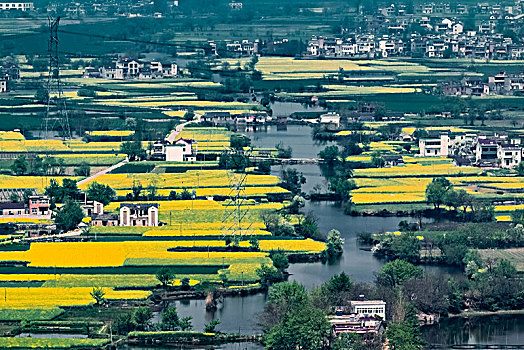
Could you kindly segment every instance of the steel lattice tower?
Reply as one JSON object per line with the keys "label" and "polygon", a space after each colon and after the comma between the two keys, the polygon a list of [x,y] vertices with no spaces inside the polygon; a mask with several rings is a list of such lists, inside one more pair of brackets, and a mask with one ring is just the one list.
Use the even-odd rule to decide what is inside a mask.
{"label": "steel lattice tower", "polygon": [[229,190],[228,199],[225,204],[223,220],[222,221],[224,236],[234,236],[239,235],[241,238],[244,234],[249,236],[252,224],[249,214],[249,207],[248,202],[246,199],[246,187],[247,173],[245,168],[245,164],[236,164],[244,161],[242,159],[249,159],[249,152],[241,151],[228,151],[235,168],[241,169],[240,173],[233,170],[228,170]]}
{"label": "steel lattice tower", "polygon": [[[65,99],[63,93],[60,77],[59,45],[58,32],[60,17],[54,19],[48,15],[49,30],[50,34],[48,45],[49,63],[48,79],[46,88],[47,94],[47,103],[44,121],[45,125],[44,128],[47,136],[49,128],[53,129],[57,120],[60,125],[63,138],[66,139],[71,138],[71,133],[67,109]],[[53,117],[53,108],[55,112]]]}

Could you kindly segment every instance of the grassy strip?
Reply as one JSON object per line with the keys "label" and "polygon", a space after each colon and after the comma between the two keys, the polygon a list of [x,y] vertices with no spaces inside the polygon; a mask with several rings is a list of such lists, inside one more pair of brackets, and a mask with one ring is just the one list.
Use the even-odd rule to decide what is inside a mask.
{"label": "grassy strip", "polygon": [[[158,266],[134,266],[112,267],[96,267],[76,268],[32,267],[0,267],[0,274],[54,274],[58,275],[65,274],[90,275],[101,274],[99,275],[116,274],[124,275],[147,274],[154,274],[158,271]],[[219,273],[217,271],[223,267],[220,264],[214,265],[177,265],[173,264],[170,268],[172,273],[179,275],[213,274]]]}
{"label": "grassy strip", "polygon": [[2,308],[0,311],[0,321],[21,321],[44,320],[51,320],[55,318],[64,313],[64,310],[59,308],[41,309],[10,309]]}
{"label": "grassy strip", "polygon": [[90,349],[103,346],[109,342],[105,339],[74,339],[52,338],[16,338],[0,337],[0,348],[21,349],[29,349],[27,348],[36,349]]}

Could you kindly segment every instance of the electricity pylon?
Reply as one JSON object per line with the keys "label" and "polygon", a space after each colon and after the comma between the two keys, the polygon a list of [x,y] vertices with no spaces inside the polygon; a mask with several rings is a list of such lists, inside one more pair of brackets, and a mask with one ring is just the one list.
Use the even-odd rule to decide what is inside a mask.
{"label": "electricity pylon", "polygon": [[[71,133],[66,103],[63,92],[60,76],[59,45],[58,32],[60,17],[54,19],[48,15],[49,31],[50,35],[48,45],[49,64],[48,77],[46,88],[47,96],[47,103],[44,121],[45,127],[46,137],[49,130],[54,128],[56,121],[59,123],[62,133],[63,139],[71,139]],[[53,117],[52,115],[52,107],[57,107]]]}

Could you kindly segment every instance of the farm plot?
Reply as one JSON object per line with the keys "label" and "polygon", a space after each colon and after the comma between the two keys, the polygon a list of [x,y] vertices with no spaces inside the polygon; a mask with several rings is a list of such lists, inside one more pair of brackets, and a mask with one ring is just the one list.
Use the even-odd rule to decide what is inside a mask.
{"label": "farm plot", "polygon": [[[88,305],[94,302],[90,294],[92,287],[47,287],[30,287],[28,288],[4,288],[5,297],[0,302],[2,309],[46,309],[64,306],[81,306]],[[147,298],[151,293],[147,291],[130,290],[122,291],[116,291],[110,288],[104,288],[105,296],[106,299],[117,299],[121,300],[130,299],[137,300]]]}
{"label": "farm plot", "polygon": [[395,74],[408,72],[415,73],[431,72],[429,68],[420,64],[393,60],[382,61],[376,60],[296,60],[292,58],[270,57],[261,57],[255,67],[262,72],[265,80],[295,79],[314,78],[322,78],[328,74],[337,74],[341,68],[347,73],[354,72],[362,73],[363,72],[372,74],[390,72]]}
{"label": "farm plot", "polygon": [[480,174],[482,170],[475,167],[456,167],[451,164],[436,164],[432,165],[408,164],[406,166],[400,167],[380,168],[358,169],[354,171],[356,177],[381,177],[385,178],[394,177],[408,177],[419,176],[423,177],[442,176],[452,176],[473,175]]}
{"label": "farm plot", "polygon": [[110,341],[106,339],[73,339],[51,338],[36,338],[0,337],[0,348],[21,349],[33,349],[37,348],[44,349],[73,349],[100,348]]}
{"label": "farm plot", "polygon": [[506,259],[510,261],[517,269],[520,272],[524,271],[524,248],[509,248],[507,249],[482,249],[478,250],[482,258],[485,259],[489,258],[496,259]]}
{"label": "farm plot", "polygon": [[[376,177],[358,177],[354,178],[358,188],[351,191],[352,201],[356,204],[407,203],[425,202],[425,190],[427,186],[432,180],[432,176],[410,177],[396,176],[392,175],[388,178],[378,173]],[[464,189],[476,197],[481,198],[493,199],[514,198],[516,194],[499,194],[481,191],[483,187],[487,187],[499,183],[507,184],[510,189],[512,185],[519,186],[524,180],[522,177],[500,177],[478,176],[452,176],[448,178],[457,189]],[[516,206],[496,206],[495,211],[511,211],[516,210]],[[381,170],[409,168],[409,165],[405,167],[389,168]],[[444,165],[452,167],[452,164],[436,164],[435,167]],[[433,168],[433,166],[423,166],[426,168]]]}
{"label": "farm plot", "polygon": [[79,180],[75,177],[57,176],[20,176],[0,175],[0,188],[8,189],[27,188],[36,188],[40,192],[44,191],[45,187],[49,186],[50,180],[55,180],[59,183],[62,183],[62,180],[67,178],[68,179]]}
{"label": "farm plot", "polygon": [[[189,170],[184,173],[144,174],[106,174],[97,178],[96,182],[108,185],[116,190],[127,190],[132,188],[134,184],[140,183],[145,188],[150,185],[155,186],[160,189],[205,188],[229,187],[230,179],[226,170]],[[246,179],[246,186],[276,186],[279,180],[276,176],[266,175],[248,175]],[[80,189],[86,189],[90,182],[81,185]],[[239,175],[233,175],[232,179],[240,179]]]}

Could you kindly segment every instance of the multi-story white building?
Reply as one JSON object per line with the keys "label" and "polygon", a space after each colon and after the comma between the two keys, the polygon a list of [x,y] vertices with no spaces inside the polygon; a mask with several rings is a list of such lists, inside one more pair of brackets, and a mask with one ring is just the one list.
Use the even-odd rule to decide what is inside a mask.
{"label": "multi-story white building", "polygon": [[0,93],[4,93],[7,92],[7,81],[3,79],[1,79],[0,82]]}
{"label": "multi-story white building", "polygon": [[120,226],[158,226],[158,203],[122,203],[120,206]]}
{"label": "multi-story white building", "polygon": [[0,10],[13,10],[26,11],[30,11],[34,10],[34,3],[32,2],[11,2],[4,1],[0,2]]}
{"label": "multi-story white building", "polygon": [[420,156],[425,157],[431,157],[448,156],[449,153],[450,139],[447,133],[443,133],[436,137],[431,137],[423,138],[419,139],[419,152]]}
{"label": "multi-story white building", "polygon": [[385,320],[386,318],[386,302],[379,300],[360,300],[358,301],[350,301],[350,312],[354,314],[360,315],[363,317],[374,317],[378,316],[380,319]]}
{"label": "multi-story white building", "polygon": [[523,156],[523,149],[520,145],[512,144],[502,144],[497,146],[497,157],[500,162],[500,167],[505,168],[513,168],[522,162]]}

